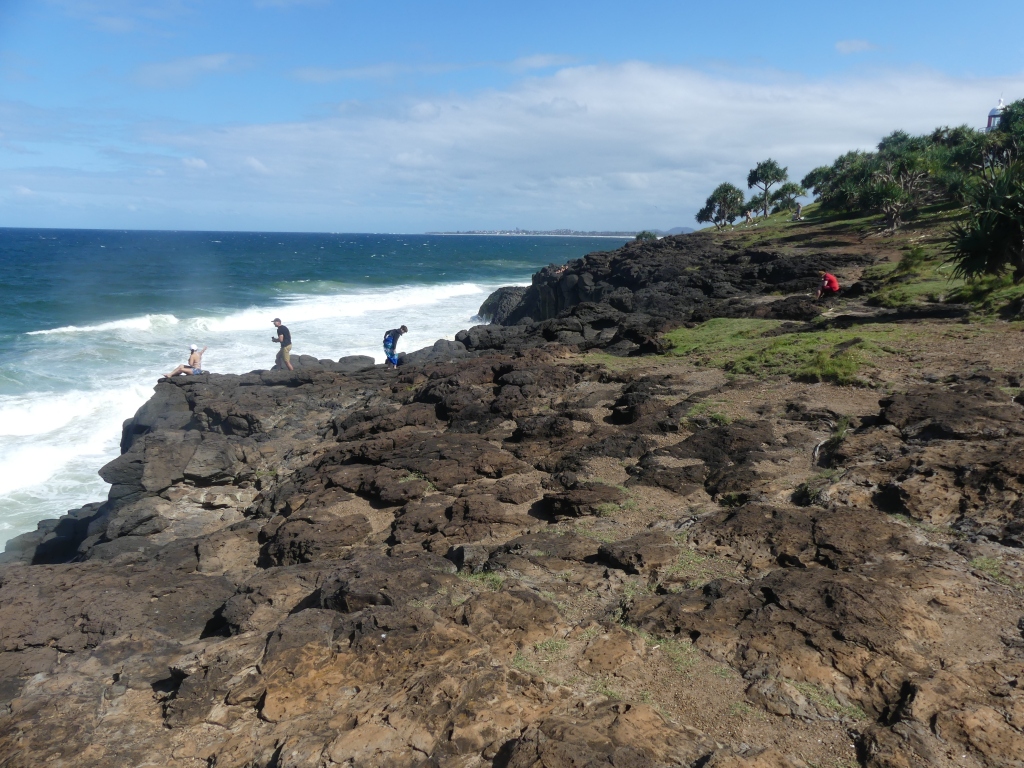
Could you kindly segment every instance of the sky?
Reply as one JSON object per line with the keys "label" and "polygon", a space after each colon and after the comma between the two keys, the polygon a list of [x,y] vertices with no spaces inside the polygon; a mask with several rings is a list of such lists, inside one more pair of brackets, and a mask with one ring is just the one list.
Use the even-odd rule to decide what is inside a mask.
{"label": "sky", "polygon": [[726,180],[745,188],[746,171],[768,156],[781,162],[794,180],[850,149],[869,149],[894,129],[923,133],[941,125],[982,125],[996,101],[1024,99],[1024,5],[1021,1],[800,3],[520,0],[516,3],[292,0],[0,0],[0,227],[37,227],[348,232],[413,232],[501,228],[619,230],[688,226],[713,187]]}

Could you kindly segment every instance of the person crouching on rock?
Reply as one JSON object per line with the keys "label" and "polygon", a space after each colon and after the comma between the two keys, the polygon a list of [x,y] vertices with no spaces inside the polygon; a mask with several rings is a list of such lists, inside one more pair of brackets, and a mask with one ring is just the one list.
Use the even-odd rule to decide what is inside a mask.
{"label": "person crouching on rock", "polygon": [[202,357],[208,347],[199,350],[196,344],[190,345],[190,352],[187,363],[179,366],[170,373],[166,374],[166,378],[170,378],[184,374],[191,374],[196,375],[209,372],[201,369]]}
{"label": "person crouching on rock", "polygon": [[280,349],[277,355],[275,363],[279,369],[287,368],[290,371],[295,370],[290,362],[290,352],[292,347],[292,343],[289,330],[286,326],[282,325],[280,318],[275,318],[272,322],[277,330],[277,335],[272,337],[272,341],[280,343]]}
{"label": "person crouching on rock", "polygon": [[390,364],[396,368],[399,366],[399,360],[395,350],[399,338],[409,330],[403,324],[400,328],[387,331],[383,339],[383,347],[387,361],[385,365]]}
{"label": "person crouching on rock", "polygon": [[824,271],[820,271],[819,274],[821,278],[816,297],[816,301],[824,297],[827,301],[837,296],[840,290],[840,286],[837,278],[833,275]]}

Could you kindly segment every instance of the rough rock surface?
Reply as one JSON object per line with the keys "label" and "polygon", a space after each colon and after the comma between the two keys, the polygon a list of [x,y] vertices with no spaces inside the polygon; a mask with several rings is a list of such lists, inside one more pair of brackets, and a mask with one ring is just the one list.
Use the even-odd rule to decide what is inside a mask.
{"label": "rough rock surface", "polygon": [[[746,382],[676,362],[610,369],[571,356],[595,326],[577,315],[504,329],[481,326],[390,373],[355,361],[302,363],[295,370],[166,379],[123,430],[122,455],[101,469],[110,496],[10,542],[0,567],[0,766],[315,766],[796,768],[802,766],[1024,766],[1024,602],[1020,590],[1024,536],[1024,414],[999,373],[934,379],[883,395],[807,389],[786,401],[787,383]],[[588,269],[561,299],[536,291],[526,297],[542,313],[583,312],[577,298],[634,269],[633,307],[613,289],[585,309],[609,349],[636,330],[636,317],[677,318],[709,301],[663,310],[651,274],[684,288],[685,260],[669,275],[670,242],[591,257],[562,274]],[[700,258],[723,266],[710,273],[718,308],[729,307],[732,274],[756,287],[740,298],[753,307],[759,285],[786,286],[816,264],[753,252],[720,253],[697,237]],[[726,424],[688,417],[693,405],[713,396],[732,403],[738,415]],[[845,435],[835,431],[840,415],[853,425]]]}
{"label": "rough rock surface", "polygon": [[[804,294],[817,280],[818,271],[870,264],[873,258],[863,253],[796,253],[775,249],[741,248],[703,232],[630,243],[614,252],[593,253],[561,267],[552,266],[537,272],[529,288],[503,287],[491,295],[480,308],[479,315],[497,326],[515,326],[510,329],[471,330],[461,340],[469,349],[503,349],[521,345],[524,331],[583,349],[601,347],[620,355],[656,351],[655,333],[685,322],[698,322],[714,317],[752,317],[802,321],[813,319],[822,310]],[[771,294],[800,292],[797,296],[776,299]]]}

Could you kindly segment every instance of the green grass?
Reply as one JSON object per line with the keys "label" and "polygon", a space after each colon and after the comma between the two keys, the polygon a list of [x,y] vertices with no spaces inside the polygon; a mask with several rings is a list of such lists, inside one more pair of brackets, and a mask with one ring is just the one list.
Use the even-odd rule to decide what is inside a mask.
{"label": "green grass", "polygon": [[1013,589],[1019,593],[1024,593],[1024,585],[1004,573],[1002,569],[1002,562],[998,558],[984,556],[973,559],[969,563],[971,567],[987,576],[997,583],[1004,585]]}
{"label": "green grass", "polygon": [[684,548],[681,552],[676,561],[663,572],[662,579],[668,582],[667,590],[671,592],[680,591],[684,588],[696,589],[702,586],[709,581],[716,578],[737,576],[736,565],[730,561],[722,558],[710,557],[701,554],[692,549]]}
{"label": "green grass", "polygon": [[774,320],[715,318],[691,329],[679,328],[666,334],[665,338],[672,346],[669,354],[685,358],[695,365],[720,368],[731,373],[751,375],[761,378],[778,375],[787,375],[796,380],[814,382],[826,381],[842,385],[862,385],[866,383],[859,375],[864,368],[871,366],[891,353],[892,346],[908,332],[892,324],[878,324],[854,330],[827,329],[786,333],[770,336],[764,335],[779,328],[784,323]]}
{"label": "green grass", "polygon": [[612,700],[618,700],[622,697],[615,688],[611,687],[607,680],[601,679],[597,679],[592,681],[590,687],[593,692],[606,697]]}
{"label": "green grass", "polygon": [[798,682],[790,680],[790,684],[806,698],[832,712],[843,719],[860,720],[867,720],[868,716],[861,707],[854,705],[844,706],[833,695],[817,684],[806,682]]}
{"label": "green grass", "polygon": [[826,495],[827,488],[843,473],[836,470],[826,470],[816,474],[797,486],[792,495],[793,502],[801,506],[824,505],[829,501]]}
{"label": "green grass", "polygon": [[716,411],[710,410],[719,403],[709,400],[694,404],[687,412],[686,417],[692,421],[702,416],[717,425],[722,426],[731,423],[731,418],[726,414]]}
{"label": "green grass", "polygon": [[418,480],[422,480],[426,482],[428,491],[432,493],[437,492],[437,489],[434,485],[423,473],[416,471],[412,471],[399,480],[399,484],[403,484]]}
{"label": "green grass", "polygon": [[536,653],[545,657],[544,661],[550,661],[560,657],[565,653],[569,646],[568,642],[562,639],[556,638],[550,638],[550,639],[536,643],[534,649]]}
{"label": "green grass", "polygon": [[616,541],[617,537],[609,532],[601,531],[596,531],[591,529],[585,525],[582,524],[577,526],[573,529],[576,534],[590,538],[602,543],[611,543]]}
{"label": "green grass", "polygon": [[474,583],[487,588],[493,591],[498,591],[504,582],[504,577],[494,572],[487,571],[476,573],[460,572],[456,575],[462,579],[471,583]]}
{"label": "green grass", "polygon": [[691,642],[672,637],[668,638],[652,634],[627,623],[623,623],[623,628],[638,635],[643,638],[646,645],[652,650],[658,647],[668,658],[677,672],[686,672],[700,663],[702,657]]}
{"label": "green grass", "polygon": [[897,309],[924,302],[936,302],[953,301],[952,295],[964,285],[964,281],[952,277],[952,269],[940,251],[928,251],[918,245],[907,251],[900,262],[874,266],[865,271],[864,278],[881,281],[881,287],[869,297],[867,304],[893,309]]}
{"label": "green grass", "polygon": [[729,714],[741,718],[748,717],[754,713],[754,710],[747,704],[741,702],[737,702],[730,705],[729,710]]}
{"label": "green grass", "polygon": [[960,281],[960,285],[949,292],[947,299],[949,302],[970,304],[975,311],[984,314],[995,314],[1008,310],[1010,305],[1024,298],[1024,284],[1014,284],[1010,274],[999,276],[991,276],[975,279],[968,282]]}
{"label": "green grass", "polygon": [[511,662],[511,666],[518,671],[531,674],[538,674],[539,671],[535,664],[528,659],[522,652],[517,652]]}

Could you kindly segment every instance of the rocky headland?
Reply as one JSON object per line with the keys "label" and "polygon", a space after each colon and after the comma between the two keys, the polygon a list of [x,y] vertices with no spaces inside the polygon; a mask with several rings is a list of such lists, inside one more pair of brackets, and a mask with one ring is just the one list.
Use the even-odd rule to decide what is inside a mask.
{"label": "rocky headland", "polygon": [[[123,430],[122,455],[100,470],[110,494],[10,542],[0,564],[0,766],[72,766],[644,768],[1024,766],[1024,512],[1024,409],[1016,402],[1024,360],[1014,323],[969,315],[973,309],[931,296],[893,306],[902,246],[929,244],[933,229],[867,239],[853,228],[809,222],[741,236],[694,234],[633,244],[539,272],[527,289],[502,289],[480,311],[493,320],[407,356],[397,372],[363,359],[299,360],[295,370],[166,379]],[[824,267],[853,289],[828,313],[808,296]],[[725,342],[685,355],[684,335],[736,327]],[[776,368],[807,338],[820,350],[788,371]],[[842,377],[829,372],[856,352],[861,369]]]}

